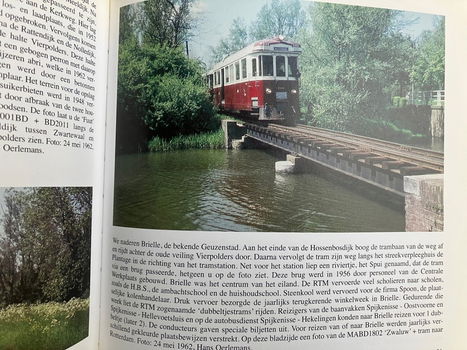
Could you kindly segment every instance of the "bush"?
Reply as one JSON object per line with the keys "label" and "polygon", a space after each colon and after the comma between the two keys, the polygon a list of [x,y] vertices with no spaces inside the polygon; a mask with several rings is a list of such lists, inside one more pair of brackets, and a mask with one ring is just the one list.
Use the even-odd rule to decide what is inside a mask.
{"label": "bush", "polygon": [[178,135],[187,135],[215,129],[219,126],[217,119],[214,118],[215,111],[210,99],[209,95],[204,86],[200,86],[194,81],[190,79],[183,80],[174,75],[165,75],[161,77],[154,77],[149,80],[148,87],[143,93],[142,99],[147,103],[147,110],[143,118],[146,125],[158,136],[171,137]]}
{"label": "bush", "polygon": [[131,152],[145,148],[144,144],[150,139],[156,136],[164,138],[215,130],[219,127],[215,117],[215,110],[203,81],[203,71],[199,61],[187,58],[181,49],[151,44],[139,44],[134,41],[128,41],[120,46],[119,58],[117,119],[117,144],[119,152]]}

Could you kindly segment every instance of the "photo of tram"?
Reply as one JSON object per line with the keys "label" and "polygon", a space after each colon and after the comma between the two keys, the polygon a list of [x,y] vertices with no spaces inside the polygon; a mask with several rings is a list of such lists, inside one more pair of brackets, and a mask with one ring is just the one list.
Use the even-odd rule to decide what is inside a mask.
{"label": "photo of tram", "polygon": [[218,62],[207,74],[206,78],[214,103],[221,111],[235,113],[262,121],[280,121],[286,124],[294,124],[299,114],[299,86],[298,81],[300,74],[298,70],[297,60],[302,50],[300,44],[290,41],[286,41],[282,36],[270,39],[257,41]]}

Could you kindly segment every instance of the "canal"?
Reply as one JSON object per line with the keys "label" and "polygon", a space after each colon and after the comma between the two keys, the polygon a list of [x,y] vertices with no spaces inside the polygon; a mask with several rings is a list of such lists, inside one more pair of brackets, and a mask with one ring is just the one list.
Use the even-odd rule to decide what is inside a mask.
{"label": "canal", "polygon": [[280,231],[303,232],[348,232],[405,231],[403,208],[395,209],[383,199],[376,201],[371,199],[362,191],[342,186],[337,182],[313,173],[286,175],[275,174],[274,168],[277,157],[263,150],[228,151],[224,150],[192,150],[161,153],[154,153],[117,156],[116,162],[114,217],[114,226],[160,229],[223,231]]}

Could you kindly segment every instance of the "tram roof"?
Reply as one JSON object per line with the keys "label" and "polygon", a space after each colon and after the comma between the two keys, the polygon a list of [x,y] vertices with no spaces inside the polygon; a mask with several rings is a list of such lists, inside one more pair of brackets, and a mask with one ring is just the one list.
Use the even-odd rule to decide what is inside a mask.
{"label": "tram roof", "polygon": [[298,55],[302,50],[300,44],[292,41],[284,40],[283,36],[273,38],[265,39],[254,42],[242,49],[226,57],[221,61],[215,64],[209,71],[210,72],[214,71],[220,68],[230,64],[250,54],[255,53],[270,53],[293,54]]}

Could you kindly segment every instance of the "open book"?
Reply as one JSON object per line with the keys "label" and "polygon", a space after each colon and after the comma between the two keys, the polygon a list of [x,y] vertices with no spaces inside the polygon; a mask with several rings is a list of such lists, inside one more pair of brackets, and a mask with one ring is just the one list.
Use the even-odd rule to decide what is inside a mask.
{"label": "open book", "polygon": [[467,6],[464,1],[371,0],[332,2],[293,1],[131,0],[0,0],[0,349],[191,349],[195,350],[298,349],[431,349],[456,350],[466,348],[466,240],[465,129],[466,35]]}

